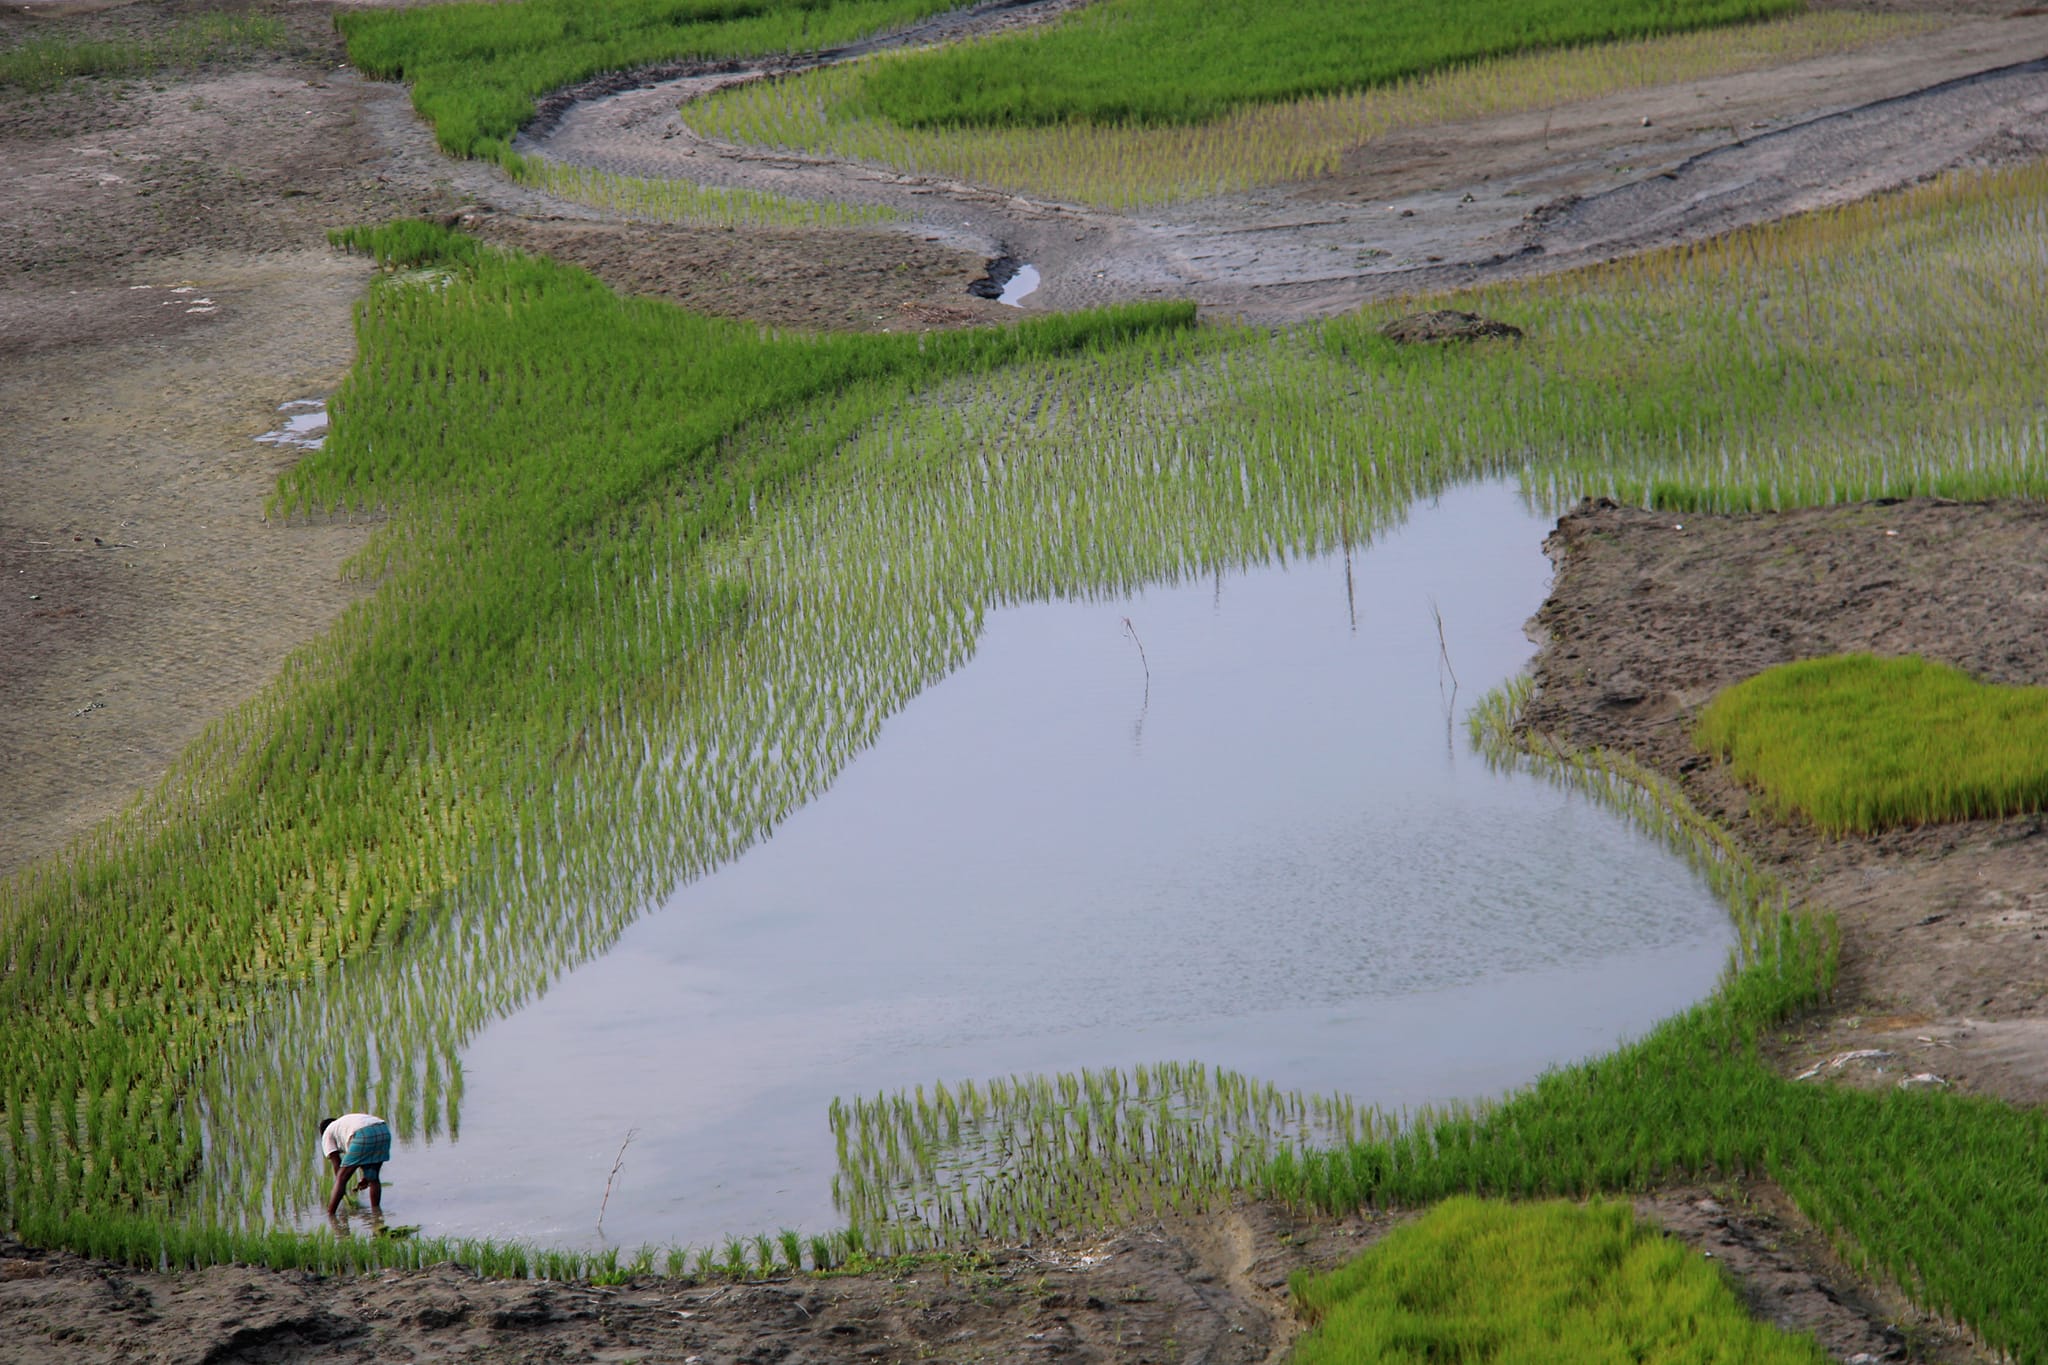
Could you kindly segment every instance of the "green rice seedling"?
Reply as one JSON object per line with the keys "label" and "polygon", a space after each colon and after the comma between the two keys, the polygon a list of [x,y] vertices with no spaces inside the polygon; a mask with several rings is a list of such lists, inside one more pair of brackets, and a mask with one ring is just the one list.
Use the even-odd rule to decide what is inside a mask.
{"label": "green rice seedling", "polygon": [[1699,747],[1727,761],[1737,778],[1759,789],[1770,810],[1781,818],[1805,818],[1832,833],[2025,813],[2048,804],[2048,688],[1983,684],[1959,670],[1916,657],[1886,658],[1857,654],[1796,662],[1771,669],[1722,691],[1701,710],[1695,733]]}
{"label": "green rice seedling", "polygon": [[874,110],[865,95],[871,78],[913,58],[890,55],[732,86],[685,107],[684,117],[704,137],[884,165],[903,172],[961,179],[1019,193],[1125,210],[1331,173],[1344,155],[1403,128],[1549,107],[1647,85],[1709,77],[1847,49],[1924,30],[1927,18],[1823,11],[1709,32],[1696,32],[1479,59],[1367,89],[1249,104],[1189,124],[1073,119],[1046,126],[905,126]]}
{"label": "green rice seedling", "polygon": [[729,1279],[742,1280],[748,1278],[750,1268],[748,1243],[737,1236],[727,1236],[717,1268]]}
{"label": "green rice seedling", "polygon": [[1714,1263],[1691,1254],[1682,1244],[1639,1224],[1627,1204],[1602,1202],[1514,1204],[1456,1196],[1394,1231],[1372,1249],[1332,1272],[1297,1272],[1290,1283],[1297,1302],[1314,1325],[1291,1356],[1302,1365],[1358,1361],[1500,1360],[1801,1362],[1817,1365],[1828,1358],[1815,1340],[1757,1321]]}
{"label": "green rice seedling", "polygon": [[815,1272],[822,1273],[833,1270],[838,1263],[834,1239],[828,1235],[812,1235],[807,1242],[810,1258],[811,1269]]}
{"label": "green rice seedling", "polygon": [[776,1242],[774,1238],[765,1233],[754,1234],[751,1240],[755,1273],[764,1277],[771,1274],[775,1267]]}
{"label": "green rice seedling", "polygon": [[801,1234],[796,1229],[784,1228],[777,1235],[776,1241],[780,1252],[784,1268],[793,1274],[803,1269],[803,1254],[804,1242]]}

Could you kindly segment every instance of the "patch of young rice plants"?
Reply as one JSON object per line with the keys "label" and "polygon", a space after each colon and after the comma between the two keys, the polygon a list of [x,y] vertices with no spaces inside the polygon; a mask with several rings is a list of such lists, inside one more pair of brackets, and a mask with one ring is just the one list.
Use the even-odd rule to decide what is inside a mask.
{"label": "patch of young rice plants", "polygon": [[434,126],[440,147],[453,155],[494,159],[507,154],[511,137],[533,114],[537,97],[599,74],[679,60],[732,58],[823,49],[909,23],[952,7],[955,0],[516,0],[344,11],[335,16],[353,62],[372,78],[410,82],[415,109]]}
{"label": "patch of young rice plants", "polygon": [[1195,122],[1160,124],[1075,118],[1044,126],[907,126],[891,120],[864,102],[870,75],[916,58],[898,53],[734,86],[683,108],[691,129],[706,137],[883,165],[906,173],[944,176],[1041,197],[1122,211],[1331,173],[1344,155],[1394,131],[1439,122],[1550,107],[1628,89],[1752,69],[1911,34],[1931,23],[1926,17],[1878,15],[1830,10],[1733,28],[1477,60],[1359,91],[1243,105]]}
{"label": "patch of young rice plants", "polygon": [[[1376,334],[1400,305],[1377,307],[1325,329],[1323,339],[1446,444],[1527,467],[1530,493],[1554,507],[1593,493],[1676,510],[1755,510],[1885,497],[2037,497],[2048,491],[2048,424],[2032,379],[2048,362],[2048,273],[2040,268],[2048,225],[2048,167],[2033,165],[2007,173],[1948,176],[1920,188],[1681,250],[1621,262],[1560,281],[1505,286],[1447,297],[1444,304],[1513,320],[1529,334],[1526,343],[1456,353],[1396,347]],[[1991,316],[2016,320],[2013,327],[1982,325]]]}
{"label": "patch of young rice plants", "polygon": [[1277,6],[1261,0],[1101,0],[1053,24],[917,53],[868,68],[862,102],[901,127],[1034,126],[1077,120],[1105,123],[1186,124],[1214,119],[1236,105],[1358,90],[1477,60],[1533,49],[1574,46],[1774,17],[1799,7],[1799,0],[1540,0],[1307,0]]}
{"label": "patch of young rice plants", "polygon": [[[309,1177],[304,1114],[373,1097],[406,1131],[431,1132],[460,1091],[451,1029],[546,979],[551,952],[588,955],[675,865],[654,859],[616,887],[605,828],[667,769],[622,719],[659,706],[745,617],[745,590],[700,568],[699,548],[830,447],[831,431],[727,460],[723,437],[750,420],[837,392],[868,414],[900,401],[911,384],[1188,322],[1192,310],[1175,305],[941,337],[789,338],[613,296],[589,277],[413,223],[347,238],[396,266],[433,265],[374,289],[358,313],[364,358],[334,403],[336,430],[321,454],[294,469],[279,496],[281,508],[387,505],[394,517],[363,558],[380,587],[320,645],[295,657],[271,692],[214,727],[134,815],[10,881],[0,913],[0,1000],[12,1025],[0,1037],[0,1092],[6,1104],[0,1175],[10,1220],[71,1210],[163,1210],[196,1187],[210,1112],[227,1127],[263,1120],[293,1157],[264,1171]],[[385,980],[380,1002],[297,1059],[300,1075],[249,1095],[194,1092],[228,1060],[238,1028],[373,957],[401,964],[410,945],[436,945],[452,959],[413,974],[415,985],[476,985],[485,940],[527,928],[518,912],[456,919],[457,891],[502,893],[536,880],[558,889],[529,909],[559,936],[520,950],[492,989],[418,996]],[[689,844],[690,857],[729,857],[782,812],[721,809],[712,845]],[[682,787],[669,799],[693,806],[707,794]],[[732,748],[743,770],[770,760]]]}
{"label": "patch of young rice plants", "polygon": [[13,86],[29,93],[43,92],[79,77],[133,78],[150,76],[163,69],[185,69],[286,46],[283,24],[270,16],[238,13],[201,14],[177,23],[160,36],[147,40],[70,40],[53,37],[36,38],[0,52],[0,87]]}
{"label": "patch of young rice plants", "polygon": [[2048,688],[1989,685],[1951,667],[1916,657],[1886,658],[1857,654],[1794,662],[1774,668],[1721,691],[1701,712],[1694,737],[1701,748],[1727,761],[1738,779],[1759,789],[1771,812],[1779,818],[1805,818],[1829,833],[1868,832],[1892,826],[2020,814],[2048,805]]}
{"label": "patch of young rice plants", "polygon": [[838,1152],[835,1204],[871,1241],[894,1252],[1036,1240],[1065,1230],[1098,1228],[1209,1208],[1251,1184],[1278,1147],[1346,1141],[1394,1130],[1395,1120],[1341,1098],[1305,1097],[1195,1062],[958,1084],[833,1103],[829,1117]]}
{"label": "patch of young rice plants", "polygon": [[553,195],[634,219],[724,227],[867,226],[896,220],[900,215],[887,207],[798,200],[760,191],[701,187],[682,180],[635,177],[562,163],[540,156],[507,158],[508,168],[515,179]]}
{"label": "patch of young rice plants", "polygon": [[1626,1203],[1549,1201],[1523,1204],[1458,1197],[1447,1200],[1343,1266],[1320,1275],[1297,1271],[1291,1283],[1295,1300],[1314,1325],[1290,1356],[1299,1365],[1337,1365],[1341,1362],[1469,1362],[1549,1360],[1632,1365],[1636,1362],[1710,1362],[1818,1365],[1829,1359],[1814,1340],[1756,1321],[1714,1262],[1695,1256],[1682,1244],[1638,1223]]}

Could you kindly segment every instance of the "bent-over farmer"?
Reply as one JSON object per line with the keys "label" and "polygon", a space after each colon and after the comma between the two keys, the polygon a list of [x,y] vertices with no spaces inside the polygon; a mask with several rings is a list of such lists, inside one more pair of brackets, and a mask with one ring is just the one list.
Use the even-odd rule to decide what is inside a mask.
{"label": "bent-over farmer", "polygon": [[353,1113],[336,1118],[324,1118],[319,1121],[321,1151],[336,1176],[326,1210],[330,1216],[335,1213],[347,1189],[350,1175],[360,1174],[363,1186],[367,1186],[372,1212],[381,1211],[381,1165],[389,1159],[391,1138],[388,1126],[382,1118],[366,1113]]}

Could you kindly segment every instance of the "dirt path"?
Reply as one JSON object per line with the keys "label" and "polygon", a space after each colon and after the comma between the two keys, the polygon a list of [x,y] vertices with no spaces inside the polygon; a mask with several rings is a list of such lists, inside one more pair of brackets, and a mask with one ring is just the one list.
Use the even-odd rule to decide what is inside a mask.
{"label": "dirt path", "polygon": [[2048,13],[1970,19],[1911,39],[1746,73],[1656,87],[1560,107],[1393,134],[1357,150],[1337,176],[1126,217],[883,168],[709,141],[693,134],[678,109],[686,101],[784,67],[698,68],[656,84],[560,107],[520,144],[522,150],[612,172],[890,207],[911,215],[917,235],[993,257],[1009,256],[1036,264],[1043,282],[1026,307],[1059,309],[1133,298],[1192,296],[1218,312],[1281,323],[1342,312],[1372,298],[1561,270],[1836,204],[1915,182],[1949,167],[2039,157],[2048,145]]}

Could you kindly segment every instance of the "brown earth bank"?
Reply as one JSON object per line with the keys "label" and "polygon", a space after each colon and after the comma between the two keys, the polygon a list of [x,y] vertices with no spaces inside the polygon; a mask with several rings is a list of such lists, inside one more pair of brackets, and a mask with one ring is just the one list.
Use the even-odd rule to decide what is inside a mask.
{"label": "brown earth bank", "polygon": [[[965,291],[1016,231],[1053,243],[1070,224],[1026,205],[961,236],[899,231],[742,232],[613,222],[439,156],[401,91],[346,70],[327,4],[293,0],[19,0],[0,8],[0,48],[43,36],[143,38],[197,12],[249,8],[285,22],[286,49],[204,69],[0,99],[0,540],[0,877],[57,849],[150,784],[211,718],[252,695],[355,596],[340,569],[375,524],[268,522],[262,502],[293,453],[253,439],[279,425],[279,405],[331,393],[353,359],[350,311],[369,269],[324,245],[328,227],[419,213],[465,219],[480,236],[582,263],[618,287],[788,327],[956,326],[1015,314]],[[1788,1071],[1867,1047],[1886,1052],[1826,1073],[1882,1085],[1907,1069],[2032,1103],[2043,1094],[2043,844],[2036,821],[1827,842],[1749,820],[1745,801],[1684,749],[1683,719],[1711,687],[1785,657],[1837,647],[1916,648],[2001,679],[2042,681],[2043,523],[2028,509],[1909,506],[1777,518],[1684,520],[1685,533],[1613,508],[1567,521],[1538,721],[1577,743],[1622,742],[1668,770],[1845,923],[1842,1006],[1786,1044]],[[481,1281],[456,1267],[352,1280],[229,1266],[195,1273],[141,1272],[0,1244],[0,1361],[539,1360],[1270,1360],[1297,1330],[1281,1291],[1287,1271],[1339,1260],[1389,1225],[1387,1216],[1314,1223],[1250,1206],[1225,1216],[1133,1230],[1087,1247],[1020,1249],[882,1274],[749,1285],[543,1285]],[[1286,247],[1204,262],[1191,282],[1275,319],[1329,312],[1359,280],[1298,282],[1316,239],[1268,231],[1320,195],[1387,218],[1394,196],[1457,197],[1461,179],[1613,173],[1614,151],[1642,134],[1646,93],[1533,128],[1449,129],[1314,187],[1192,211],[1182,230]],[[1817,1334],[1835,1357],[1971,1359],[1971,1348],[1882,1288],[1858,1284],[1768,1185],[1662,1191],[1640,1206],[1728,1268],[1759,1314]],[[2001,63],[2028,57],[2037,26],[2015,23],[1909,52],[1808,85],[1780,73],[1738,105],[1764,122],[1949,77],[2001,42]],[[1104,222],[1078,232],[1066,282],[1047,280],[1046,307],[1159,293],[1189,253],[1151,228]],[[1555,137],[1575,159],[1554,175],[1538,163]],[[1692,129],[1659,156],[1696,155]]]}
{"label": "brown earth bank", "polygon": [[1843,935],[1837,1001],[1781,1044],[1788,1075],[1819,1067],[1810,1082],[1884,1085],[1931,1074],[1945,1086],[2036,1106],[2048,1101],[2048,819],[2038,815],[1835,837],[1761,815],[1724,768],[1696,751],[1690,735],[1698,708],[1718,690],[1781,662],[1849,651],[1925,655],[1995,683],[2048,685],[2048,506],[1914,500],[1734,517],[1672,515],[1591,502],[1564,518],[1546,545],[1559,567],[1552,595],[1536,619],[1545,640],[1532,669],[1540,688],[1526,723],[1570,745],[1618,747],[1679,781],[1690,801],[1736,836],[1810,908],[1836,915]]}
{"label": "brown earth bank", "polygon": [[[0,1241],[0,1360],[15,1365],[138,1362],[185,1365],[267,1362],[472,1361],[836,1365],[840,1362],[1205,1362],[1210,1365],[1281,1361],[1301,1328],[1285,1288],[1292,1271],[1332,1267],[1369,1246],[1405,1214],[1362,1214],[1339,1220],[1298,1220],[1271,1206],[1249,1205],[1206,1217],[1140,1227],[1097,1240],[906,1263],[888,1272],[709,1285],[644,1278],[616,1286],[483,1280],[457,1265],[347,1279],[232,1265],[185,1273],[140,1272]],[[1895,1293],[1859,1286],[1775,1188],[1754,1186],[1672,1189],[1636,1200],[1637,1210],[1720,1263],[1758,1316],[1813,1335],[1836,1360],[1978,1360],[1964,1336],[1910,1308]]]}

